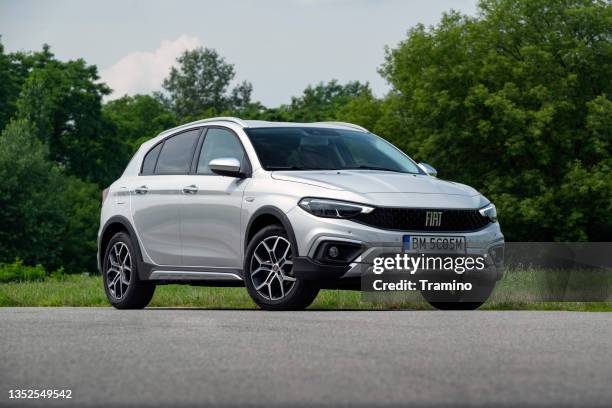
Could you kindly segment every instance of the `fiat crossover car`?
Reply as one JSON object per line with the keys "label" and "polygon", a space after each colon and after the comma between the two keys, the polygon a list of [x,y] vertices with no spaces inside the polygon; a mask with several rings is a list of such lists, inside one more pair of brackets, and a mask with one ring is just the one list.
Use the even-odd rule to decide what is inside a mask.
{"label": "fiat crossover car", "polygon": [[[423,163],[418,164],[393,145],[357,125],[335,122],[313,123],[287,123],[243,120],[235,118],[222,117],[197,121],[171,129],[144,143],[130,161],[121,177],[104,191],[98,242],[98,263],[107,297],[112,305],[119,309],[143,308],[151,301],[156,285],[175,283],[218,286],[244,286],[257,305],[268,310],[302,309],[310,305],[321,288],[354,288],[371,265],[371,254],[380,249],[397,247],[400,252],[415,243],[432,242],[432,249],[445,249],[449,244],[464,255],[484,255],[493,265],[504,243],[493,204],[471,187],[438,179],[433,168]],[[497,268],[481,273],[492,286],[499,275]],[[460,308],[475,308],[481,303],[457,302]],[[443,303],[427,298],[436,306],[446,308]],[[435,247],[438,242],[446,242],[446,247]]]}

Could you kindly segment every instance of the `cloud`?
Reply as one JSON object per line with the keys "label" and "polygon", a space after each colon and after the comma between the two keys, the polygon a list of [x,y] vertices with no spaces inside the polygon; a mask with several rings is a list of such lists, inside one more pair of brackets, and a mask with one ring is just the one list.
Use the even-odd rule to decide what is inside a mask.
{"label": "cloud", "polygon": [[163,80],[168,74],[171,66],[175,64],[177,58],[183,51],[204,45],[198,38],[186,35],[182,35],[173,41],[163,40],[158,48],[152,52],[139,51],[128,54],[110,67],[101,71],[101,79],[112,88],[114,92],[110,97],[117,98],[127,94],[148,93],[160,89]]}

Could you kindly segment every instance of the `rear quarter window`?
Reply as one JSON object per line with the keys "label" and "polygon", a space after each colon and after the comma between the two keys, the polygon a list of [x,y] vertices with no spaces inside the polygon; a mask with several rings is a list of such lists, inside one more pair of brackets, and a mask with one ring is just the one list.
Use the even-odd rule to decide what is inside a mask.
{"label": "rear quarter window", "polygon": [[155,170],[155,166],[160,152],[162,147],[163,143],[160,143],[157,145],[147,153],[143,161],[141,172],[142,175],[150,175],[154,174]]}

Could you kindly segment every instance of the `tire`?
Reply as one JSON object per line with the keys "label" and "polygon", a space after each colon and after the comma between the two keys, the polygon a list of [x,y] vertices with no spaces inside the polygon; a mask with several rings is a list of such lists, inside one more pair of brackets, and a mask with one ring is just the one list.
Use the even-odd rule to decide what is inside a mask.
{"label": "tire", "polygon": [[431,306],[439,310],[476,310],[485,303],[483,302],[443,302],[427,301]]}
{"label": "tire", "polygon": [[313,282],[301,280],[294,277],[292,259],[293,249],[288,236],[283,227],[279,225],[272,225],[264,228],[255,234],[247,246],[244,262],[244,280],[248,293],[257,305],[264,310],[301,310],[306,308],[314,301],[320,289],[315,286]]}
{"label": "tire", "polygon": [[119,232],[112,237],[105,251],[103,265],[103,282],[106,295],[110,303],[117,309],[141,309],[147,306],[152,299],[155,289],[155,285],[151,283],[140,280],[138,276],[138,270],[137,253],[130,237],[126,232]]}
{"label": "tire", "polygon": [[495,280],[483,279],[472,281],[473,288],[470,294],[460,293],[421,291],[422,295],[429,304],[433,307],[440,310],[475,310],[482,306],[489,297],[495,287]]}

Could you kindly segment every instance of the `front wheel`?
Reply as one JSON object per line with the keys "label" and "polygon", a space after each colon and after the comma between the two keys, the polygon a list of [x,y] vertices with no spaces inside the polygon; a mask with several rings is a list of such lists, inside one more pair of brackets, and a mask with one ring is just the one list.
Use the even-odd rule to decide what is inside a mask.
{"label": "front wheel", "polygon": [[156,287],[151,283],[140,280],[138,276],[138,267],[135,250],[130,236],[124,232],[119,232],[113,236],[109,243],[105,252],[103,266],[103,282],[106,295],[110,303],[117,309],[141,309],[147,306],[152,298]]}
{"label": "front wheel", "polygon": [[311,282],[298,279],[293,274],[293,249],[286,231],[280,225],[273,225],[264,228],[253,237],[247,248],[244,264],[244,276],[245,284],[249,294],[258,306],[265,310],[301,310],[309,306],[317,296],[319,289]]}

